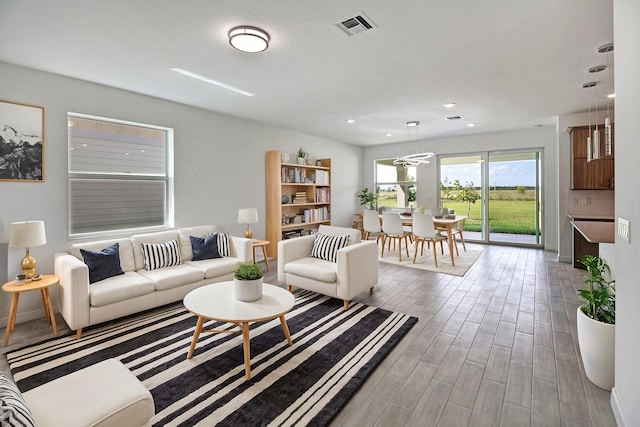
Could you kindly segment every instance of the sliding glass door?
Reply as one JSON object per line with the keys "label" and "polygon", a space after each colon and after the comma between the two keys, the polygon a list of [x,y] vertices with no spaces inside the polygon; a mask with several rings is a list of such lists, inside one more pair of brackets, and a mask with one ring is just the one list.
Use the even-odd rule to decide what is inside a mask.
{"label": "sliding glass door", "polygon": [[440,206],[455,210],[456,214],[468,216],[464,227],[465,239],[484,242],[539,246],[543,245],[542,236],[542,208],[541,151],[502,151],[450,156],[440,156],[439,161],[440,185]]}

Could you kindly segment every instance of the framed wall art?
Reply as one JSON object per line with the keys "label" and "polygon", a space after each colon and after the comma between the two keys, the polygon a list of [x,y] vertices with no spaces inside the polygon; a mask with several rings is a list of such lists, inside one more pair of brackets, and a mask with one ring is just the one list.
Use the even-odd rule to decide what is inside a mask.
{"label": "framed wall art", "polygon": [[0,181],[29,182],[44,182],[43,167],[44,123],[44,108],[30,105],[0,100]]}

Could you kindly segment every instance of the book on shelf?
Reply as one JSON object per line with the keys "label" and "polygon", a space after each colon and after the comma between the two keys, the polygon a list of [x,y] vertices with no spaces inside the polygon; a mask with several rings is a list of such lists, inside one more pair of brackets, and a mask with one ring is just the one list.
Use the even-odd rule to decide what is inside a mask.
{"label": "book on shelf", "polygon": [[328,171],[322,170],[317,170],[316,173],[316,184],[319,185],[329,185],[329,175]]}

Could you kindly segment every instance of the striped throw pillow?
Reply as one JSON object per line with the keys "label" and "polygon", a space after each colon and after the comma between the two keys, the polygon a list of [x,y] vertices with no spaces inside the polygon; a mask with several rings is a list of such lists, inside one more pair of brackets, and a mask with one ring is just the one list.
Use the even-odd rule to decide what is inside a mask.
{"label": "striped throw pillow", "polygon": [[334,236],[330,236],[318,233],[315,238],[314,244],[311,253],[311,257],[317,258],[333,262],[336,262],[337,258],[337,252],[338,250],[347,246],[349,241],[349,235]]}
{"label": "striped throw pillow", "polygon": [[8,378],[0,373],[0,425],[5,426],[36,426],[32,415],[26,404],[22,395],[15,384]]}
{"label": "striped throw pillow", "polygon": [[229,234],[227,233],[217,233],[218,235],[218,252],[221,257],[229,257],[230,255],[230,249]]}
{"label": "striped throw pillow", "polygon": [[178,246],[178,243],[176,239],[167,242],[154,244],[148,243],[141,243],[144,256],[145,268],[147,270],[152,270],[181,264],[181,258]]}

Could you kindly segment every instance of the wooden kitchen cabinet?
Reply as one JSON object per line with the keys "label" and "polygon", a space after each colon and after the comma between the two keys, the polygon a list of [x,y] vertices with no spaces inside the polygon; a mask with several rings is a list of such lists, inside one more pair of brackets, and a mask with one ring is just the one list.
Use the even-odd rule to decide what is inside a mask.
{"label": "wooden kitchen cabinet", "polygon": [[[572,145],[572,183],[571,188],[576,190],[587,189],[614,189],[614,143],[615,139],[614,132],[614,127],[612,124],[612,154],[609,156],[604,156],[604,125],[598,125],[598,129],[600,136],[600,157],[587,163],[587,146],[586,141],[589,134],[589,126],[575,127],[570,130]],[[591,132],[596,128],[592,125]]]}

